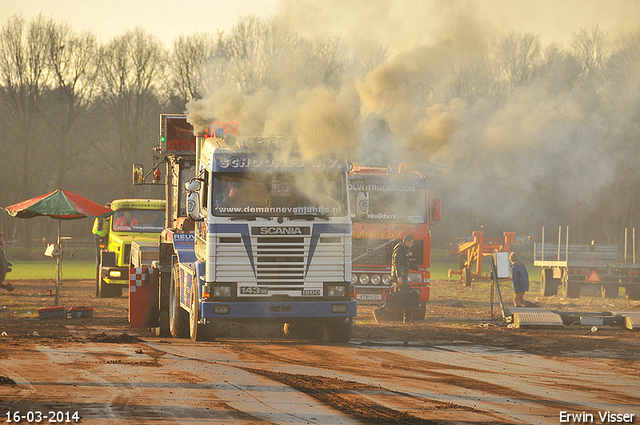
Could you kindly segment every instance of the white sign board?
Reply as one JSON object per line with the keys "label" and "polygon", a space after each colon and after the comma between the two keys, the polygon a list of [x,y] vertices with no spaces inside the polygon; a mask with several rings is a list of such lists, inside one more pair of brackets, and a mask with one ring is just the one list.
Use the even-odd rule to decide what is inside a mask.
{"label": "white sign board", "polygon": [[496,265],[497,273],[497,278],[510,278],[510,268],[509,253],[505,252],[499,252],[493,254]]}

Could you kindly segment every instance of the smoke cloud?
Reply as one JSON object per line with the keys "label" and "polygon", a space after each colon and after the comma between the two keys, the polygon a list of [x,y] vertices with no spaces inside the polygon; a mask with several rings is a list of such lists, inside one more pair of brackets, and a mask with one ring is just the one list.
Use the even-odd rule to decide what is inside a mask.
{"label": "smoke cloud", "polygon": [[[640,3],[632,1],[572,0],[563,2],[442,0],[422,1],[398,0],[338,1],[282,0],[278,20],[293,32],[309,40],[322,34],[338,35],[345,40],[342,76],[329,82],[316,75],[317,63],[286,63],[286,70],[271,63],[270,75],[280,77],[249,92],[234,86],[211,88],[204,98],[188,104],[190,120],[200,132],[213,120],[237,120],[244,135],[287,135],[297,137],[305,153],[312,155],[337,150],[361,164],[382,166],[404,161],[426,173],[444,201],[444,220],[438,231],[446,243],[483,226],[498,235],[505,231],[539,235],[539,226],[575,225],[587,238],[593,221],[599,219],[604,198],[613,187],[630,187],[620,174],[621,167],[638,161],[639,150],[631,140],[639,140],[640,101],[636,96],[640,74],[640,56],[628,53],[639,47]],[[580,58],[575,43],[580,30],[596,28],[604,36],[602,46],[608,60],[589,68],[587,57]],[[373,45],[386,50],[387,56],[364,71],[356,66],[360,55]],[[612,229],[602,224],[601,235],[614,239]],[[518,45],[502,43],[511,34]],[[521,51],[529,52],[529,62],[522,62]],[[526,34],[539,43],[526,44]],[[627,34],[626,46],[619,35]]]}

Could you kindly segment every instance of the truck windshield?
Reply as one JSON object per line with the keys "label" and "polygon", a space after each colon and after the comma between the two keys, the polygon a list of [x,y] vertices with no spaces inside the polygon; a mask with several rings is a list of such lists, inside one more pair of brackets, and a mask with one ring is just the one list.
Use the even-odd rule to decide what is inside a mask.
{"label": "truck windshield", "polygon": [[111,219],[113,231],[122,232],[159,233],[164,229],[164,211],[152,210],[121,209],[116,211]]}
{"label": "truck windshield", "polygon": [[357,191],[363,191],[369,193],[369,211],[364,221],[369,223],[404,224],[424,224],[427,220],[426,186],[422,180],[405,180],[378,178],[369,178],[365,180],[361,177],[350,178],[349,188],[352,211],[355,211],[355,200]]}
{"label": "truck windshield", "polygon": [[246,173],[214,173],[211,196],[213,214],[220,216],[234,216],[301,217],[342,217],[348,214],[346,179],[345,174],[340,172],[302,172],[280,173],[251,172]]}

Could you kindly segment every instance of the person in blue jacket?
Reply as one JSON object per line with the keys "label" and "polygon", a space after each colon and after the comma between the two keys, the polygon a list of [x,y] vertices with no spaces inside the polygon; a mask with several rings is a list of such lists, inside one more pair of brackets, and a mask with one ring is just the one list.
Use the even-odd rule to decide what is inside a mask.
{"label": "person in blue jacket", "polygon": [[511,264],[511,270],[514,293],[513,299],[515,307],[525,307],[526,303],[524,299],[525,292],[529,291],[529,278],[527,270],[523,263],[519,261],[516,253],[511,252],[509,256]]}

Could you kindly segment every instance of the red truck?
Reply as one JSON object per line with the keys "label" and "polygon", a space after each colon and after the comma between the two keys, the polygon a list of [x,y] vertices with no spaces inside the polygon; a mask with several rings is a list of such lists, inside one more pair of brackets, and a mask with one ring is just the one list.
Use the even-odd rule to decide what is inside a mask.
{"label": "red truck", "polygon": [[[426,303],[429,299],[430,293],[431,231],[431,226],[440,220],[441,204],[434,189],[430,189],[427,178],[415,170],[409,170],[403,163],[394,171],[389,168],[367,167],[353,164],[348,174],[352,219],[352,276],[351,280],[355,290],[355,299],[362,304],[381,304],[386,298],[386,293],[392,285],[390,273],[393,248],[406,234],[410,234],[416,239],[411,251],[414,265],[428,270],[411,272],[408,277],[409,285],[420,294],[420,310],[413,318],[421,321],[425,314]],[[436,194],[432,201],[431,190]]]}

